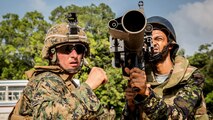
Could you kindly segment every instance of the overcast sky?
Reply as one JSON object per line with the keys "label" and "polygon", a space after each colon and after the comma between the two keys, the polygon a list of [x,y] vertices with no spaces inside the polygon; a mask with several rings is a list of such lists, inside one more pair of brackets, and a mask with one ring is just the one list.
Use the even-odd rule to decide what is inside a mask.
{"label": "overcast sky", "polygon": [[[198,49],[201,44],[209,43],[213,43],[213,0],[144,0],[144,8],[146,17],[148,17],[156,15],[164,17],[171,21],[176,31],[177,41],[181,48],[185,49],[186,55],[193,55]],[[80,6],[88,6],[92,4],[99,5],[100,3],[104,3],[110,6],[115,14],[116,12],[116,17],[121,16],[129,10],[138,9],[138,0],[0,0],[0,22],[2,19],[2,15],[9,13],[13,13],[17,14],[21,17],[27,12],[36,10],[40,12],[44,15],[47,21],[51,11],[60,5],[64,7],[68,6],[72,4]]]}

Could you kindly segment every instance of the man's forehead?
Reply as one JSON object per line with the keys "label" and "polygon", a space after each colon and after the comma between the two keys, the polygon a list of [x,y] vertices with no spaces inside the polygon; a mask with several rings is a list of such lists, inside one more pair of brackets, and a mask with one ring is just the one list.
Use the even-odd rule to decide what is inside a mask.
{"label": "man's forehead", "polygon": [[159,30],[153,30],[152,32],[152,36],[166,36],[166,34],[162,31],[158,29]]}

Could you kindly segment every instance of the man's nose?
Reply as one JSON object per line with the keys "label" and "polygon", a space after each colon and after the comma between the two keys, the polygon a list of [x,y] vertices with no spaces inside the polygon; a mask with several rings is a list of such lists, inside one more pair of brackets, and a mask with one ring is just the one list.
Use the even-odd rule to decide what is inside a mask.
{"label": "man's nose", "polygon": [[72,49],[69,55],[73,57],[77,57],[78,54],[77,53],[75,49]]}
{"label": "man's nose", "polygon": [[153,45],[156,45],[157,44],[156,39],[155,41],[152,37],[152,41]]}

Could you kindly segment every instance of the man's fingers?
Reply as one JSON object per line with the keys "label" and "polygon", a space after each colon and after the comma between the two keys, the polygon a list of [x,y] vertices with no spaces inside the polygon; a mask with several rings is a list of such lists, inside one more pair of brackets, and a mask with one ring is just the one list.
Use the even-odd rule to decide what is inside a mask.
{"label": "man's fingers", "polygon": [[125,72],[129,75],[130,73],[130,69],[126,67],[125,69],[124,67]]}
{"label": "man's fingers", "polygon": [[130,74],[135,73],[140,73],[140,71],[143,71],[138,68],[135,67],[130,70]]}

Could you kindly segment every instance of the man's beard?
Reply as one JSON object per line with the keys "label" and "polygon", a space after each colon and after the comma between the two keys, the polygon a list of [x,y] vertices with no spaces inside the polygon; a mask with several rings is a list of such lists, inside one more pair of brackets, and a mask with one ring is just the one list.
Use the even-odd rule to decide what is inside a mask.
{"label": "man's beard", "polygon": [[165,59],[166,59],[169,52],[168,49],[169,51],[168,47],[169,49],[169,44],[167,44],[163,49],[162,51],[154,54],[151,58],[150,62],[154,63],[155,64],[165,61]]}

